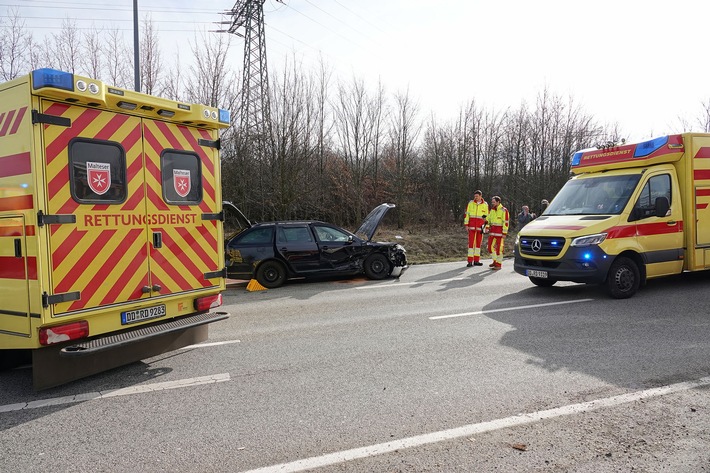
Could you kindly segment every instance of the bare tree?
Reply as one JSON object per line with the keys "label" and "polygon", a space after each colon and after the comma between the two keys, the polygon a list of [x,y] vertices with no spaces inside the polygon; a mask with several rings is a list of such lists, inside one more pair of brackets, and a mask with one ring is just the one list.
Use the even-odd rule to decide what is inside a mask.
{"label": "bare tree", "polygon": [[147,16],[142,22],[140,43],[140,71],[141,91],[148,94],[156,94],[160,87],[160,78],[162,71],[162,67],[158,32],[155,27],[151,17]]}
{"label": "bare tree", "polygon": [[115,86],[127,89],[132,88],[131,86],[133,79],[133,59],[131,51],[119,30],[116,28],[107,31],[108,40],[103,43],[103,56],[105,60],[106,81]]}
{"label": "bare tree", "polygon": [[8,10],[7,21],[0,20],[0,76],[5,81],[11,80],[26,72],[28,65],[30,57],[32,42],[32,35],[25,26],[25,22],[20,16],[17,8],[9,9]]}
{"label": "bare tree", "polygon": [[63,71],[74,73],[79,73],[82,52],[80,48],[81,44],[81,36],[75,21],[68,18],[62,21],[62,26],[59,33],[51,33],[51,40],[45,41],[46,52],[47,56],[47,62],[56,64],[56,68]]}
{"label": "bare tree", "polygon": [[104,60],[102,50],[101,31],[95,27],[85,32],[82,36],[83,53],[81,56],[80,61],[82,72],[88,76],[99,80],[103,79],[103,64]]}

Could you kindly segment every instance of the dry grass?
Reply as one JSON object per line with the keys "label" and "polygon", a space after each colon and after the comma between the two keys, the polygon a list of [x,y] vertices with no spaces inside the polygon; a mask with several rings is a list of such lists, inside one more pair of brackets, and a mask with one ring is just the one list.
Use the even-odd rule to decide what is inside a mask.
{"label": "dry grass", "polygon": [[[412,227],[400,229],[385,226],[379,228],[375,236],[375,240],[382,241],[399,242],[404,246],[407,252],[407,258],[410,264],[418,264],[453,261],[465,261],[467,253],[467,232],[462,225],[443,225],[435,227]],[[505,243],[505,256],[512,256],[512,249],[515,238],[515,232],[511,231]],[[482,247],[482,259],[490,257],[486,249],[488,236],[484,236]],[[395,238],[401,235],[401,239]]]}

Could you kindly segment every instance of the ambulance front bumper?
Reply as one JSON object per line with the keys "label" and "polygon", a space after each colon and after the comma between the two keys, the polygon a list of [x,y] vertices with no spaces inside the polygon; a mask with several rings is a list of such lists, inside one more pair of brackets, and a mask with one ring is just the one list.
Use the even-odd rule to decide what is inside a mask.
{"label": "ambulance front bumper", "polygon": [[597,284],[605,281],[610,267],[613,261],[613,257],[608,255],[597,246],[589,246],[585,247],[569,247],[563,256],[557,259],[544,259],[523,253],[516,247],[514,251],[514,270],[521,275],[557,281],[568,281],[582,283]]}

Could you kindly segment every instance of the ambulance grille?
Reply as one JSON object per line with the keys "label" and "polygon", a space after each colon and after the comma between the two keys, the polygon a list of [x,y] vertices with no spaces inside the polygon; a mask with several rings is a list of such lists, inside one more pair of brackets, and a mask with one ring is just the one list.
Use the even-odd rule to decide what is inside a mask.
{"label": "ambulance grille", "polygon": [[533,256],[543,256],[550,257],[559,255],[565,245],[565,238],[561,237],[543,237],[527,236],[520,238],[520,250],[522,254]]}

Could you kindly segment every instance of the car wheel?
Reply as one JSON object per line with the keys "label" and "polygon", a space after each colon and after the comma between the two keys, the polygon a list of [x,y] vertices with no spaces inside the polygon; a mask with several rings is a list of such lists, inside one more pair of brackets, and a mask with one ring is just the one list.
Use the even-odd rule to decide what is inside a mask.
{"label": "car wheel", "polygon": [[624,257],[620,257],[612,264],[608,275],[607,282],[608,291],[613,298],[620,299],[628,298],[634,295],[638,290],[640,283],[640,272],[638,266],[633,260]]}
{"label": "car wheel", "polygon": [[286,281],[286,271],[283,265],[276,261],[267,261],[259,265],[256,272],[256,280],[263,286],[270,289],[279,287]]}
{"label": "car wheel", "polygon": [[537,286],[542,287],[550,287],[554,285],[557,281],[553,279],[540,278],[536,277],[529,277],[530,281]]}
{"label": "car wheel", "polygon": [[368,278],[376,280],[383,279],[389,276],[392,271],[392,266],[386,257],[378,252],[369,256],[364,263],[364,272]]}

